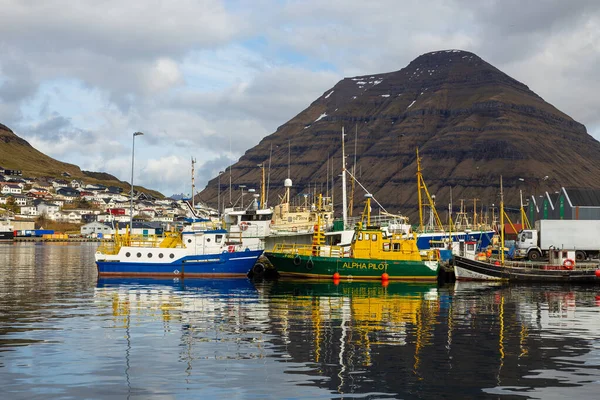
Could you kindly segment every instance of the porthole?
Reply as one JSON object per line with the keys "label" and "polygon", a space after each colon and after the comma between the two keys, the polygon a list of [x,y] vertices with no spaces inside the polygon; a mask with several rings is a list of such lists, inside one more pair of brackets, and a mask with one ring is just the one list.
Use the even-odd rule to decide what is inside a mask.
{"label": "porthole", "polygon": [[142,254],[138,252],[137,255],[138,258],[141,258]]}
{"label": "porthole", "polygon": [[164,256],[163,253],[159,253],[158,257],[161,258],[165,257]]}
{"label": "porthole", "polygon": [[190,239],[188,239],[187,242],[190,243],[193,241]]}
{"label": "porthole", "polygon": [[174,258],[174,254],[172,253],[168,256],[172,259]]}
{"label": "porthole", "polygon": [[148,258],[152,258],[153,254],[152,253],[148,253]]}
{"label": "porthole", "polygon": [[128,251],[125,255],[127,256],[125,257],[130,257],[131,255],[130,251],[129,253]]}
{"label": "porthole", "polygon": [[212,240],[209,238],[207,238],[206,241],[209,242]]}

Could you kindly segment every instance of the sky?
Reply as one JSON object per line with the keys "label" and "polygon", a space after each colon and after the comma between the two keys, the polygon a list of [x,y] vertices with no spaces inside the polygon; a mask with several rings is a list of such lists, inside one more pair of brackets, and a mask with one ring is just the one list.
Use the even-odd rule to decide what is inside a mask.
{"label": "sky", "polygon": [[130,182],[133,133],[141,130],[145,135],[135,137],[135,183],[167,194],[191,192],[191,157],[196,159],[196,183],[198,190],[260,141],[297,114],[344,77],[398,71],[421,54],[442,49],[469,50],[526,85],[551,104],[583,124],[597,140],[600,136],[600,2],[593,0],[414,0],[177,0],[112,0],[90,1],[56,0],[0,0],[0,121],[39,150],[53,158],[78,165],[85,170],[107,172]]}

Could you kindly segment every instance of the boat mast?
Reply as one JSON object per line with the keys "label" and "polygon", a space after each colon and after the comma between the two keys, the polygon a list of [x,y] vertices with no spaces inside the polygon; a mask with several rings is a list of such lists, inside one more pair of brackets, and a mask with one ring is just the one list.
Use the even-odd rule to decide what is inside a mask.
{"label": "boat mast", "polygon": [[[229,169],[229,201],[230,207],[232,204],[232,164],[230,164]],[[231,156],[232,152],[232,144],[231,135],[229,139],[230,139],[229,153]]]}
{"label": "boat mast", "polygon": [[271,167],[272,155],[272,151],[273,147],[271,142],[270,149],[269,162],[267,176],[267,185],[266,194],[265,203],[268,204],[269,191],[270,187],[270,177]]}
{"label": "boat mast", "polygon": [[522,190],[520,190],[520,204],[521,220],[523,228],[527,229],[531,229],[531,225],[529,221],[526,213],[524,209]]}
{"label": "boat mast", "polygon": [[260,205],[259,209],[265,209],[265,170],[264,163],[262,163],[257,165],[259,166],[257,167],[261,168],[261,192]]}
{"label": "boat mast", "polygon": [[422,233],[423,229],[423,208],[421,190],[422,172],[420,162],[419,151],[417,147],[416,151],[417,169],[417,174],[418,196],[419,219],[419,229]]}
{"label": "boat mast", "polygon": [[345,151],[345,137],[344,128],[342,125],[342,200],[343,214],[342,214],[344,229],[346,229],[347,223],[347,204],[346,181],[346,174]]}
{"label": "boat mast", "polygon": [[477,225],[477,215],[476,206],[478,198],[473,198],[473,229],[476,229]]}
{"label": "boat mast", "polygon": [[[351,195],[349,201],[349,215],[352,216],[353,214],[353,209],[354,207],[353,202],[355,190],[355,179],[351,179]],[[357,123],[356,125],[355,137],[354,146],[354,162],[352,170],[352,175],[356,176],[356,172],[357,154],[356,155],[357,149]]]}
{"label": "boat mast", "polygon": [[192,155],[191,160],[191,176],[192,190],[191,195],[192,205],[192,209],[193,217],[195,217],[195,199],[194,201],[195,193],[195,172],[194,168],[196,161]]}
{"label": "boat mast", "polygon": [[501,246],[500,250],[501,256],[501,265],[504,265],[504,207],[503,190],[502,175],[500,178],[500,207],[501,209],[500,214],[500,218],[501,240]]}

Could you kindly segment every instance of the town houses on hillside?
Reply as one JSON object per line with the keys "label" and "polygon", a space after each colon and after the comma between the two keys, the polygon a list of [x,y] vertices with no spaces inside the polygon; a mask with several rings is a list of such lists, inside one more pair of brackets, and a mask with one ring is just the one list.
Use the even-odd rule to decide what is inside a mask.
{"label": "town houses on hillside", "polygon": [[22,176],[21,171],[0,168],[0,214],[7,214],[17,219],[32,220],[42,217],[52,221],[82,224],[88,224],[96,222],[101,224],[108,223],[112,224],[121,222],[123,227],[132,217],[136,220],[159,223],[168,223],[188,216],[189,206],[180,200],[165,199],[159,200],[143,192],[134,192],[133,202],[128,192],[119,187],[87,183],[81,180],[73,179],[66,173],[60,178],[30,178]]}

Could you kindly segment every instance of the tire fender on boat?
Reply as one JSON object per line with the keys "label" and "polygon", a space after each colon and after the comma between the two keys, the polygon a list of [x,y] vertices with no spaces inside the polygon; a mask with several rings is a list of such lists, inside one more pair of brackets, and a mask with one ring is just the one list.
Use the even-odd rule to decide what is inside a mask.
{"label": "tire fender on boat", "polygon": [[296,255],[294,258],[293,262],[296,266],[300,265],[301,261],[301,259],[299,255]]}
{"label": "tire fender on boat", "polygon": [[253,277],[262,277],[264,274],[266,270],[266,269],[263,263],[258,262],[258,263],[255,264],[252,269]]}
{"label": "tire fender on boat", "polygon": [[305,266],[308,271],[309,269],[309,271],[313,269],[314,265],[313,260],[311,259],[309,259],[306,264],[306,266]]}

